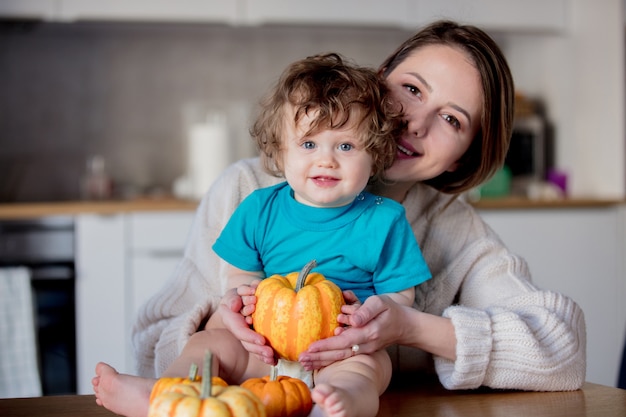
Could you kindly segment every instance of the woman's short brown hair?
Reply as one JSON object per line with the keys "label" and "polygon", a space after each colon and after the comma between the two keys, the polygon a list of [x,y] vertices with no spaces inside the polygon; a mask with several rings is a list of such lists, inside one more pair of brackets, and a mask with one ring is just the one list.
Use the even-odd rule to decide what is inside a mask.
{"label": "woman's short brown hair", "polygon": [[[393,164],[396,152],[396,141],[405,126],[400,107],[394,104],[384,80],[374,69],[352,65],[339,55],[333,53],[312,56],[295,62],[286,68],[275,87],[261,103],[260,113],[250,131],[261,152],[261,159],[266,170],[276,176],[282,176],[281,150],[283,145],[281,138],[283,134],[285,119],[288,114],[295,114],[293,123],[297,124],[303,116],[314,112],[315,116],[306,135],[310,135],[325,129],[339,129],[350,123],[354,122],[363,145],[373,160],[373,178],[379,178],[385,170]],[[287,111],[287,105],[293,106],[293,113]]]}
{"label": "woman's short brown hair", "polygon": [[471,60],[479,72],[482,83],[483,104],[480,127],[468,149],[458,162],[458,168],[453,172],[445,172],[436,177],[423,182],[443,192],[450,193],[460,193],[470,189],[489,179],[504,163],[512,132],[514,112],[514,83],[509,67],[503,54],[493,39],[479,28],[469,25],[461,25],[451,21],[442,20],[433,23],[423,28],[405,42],[382,63],[380,70],[385,77],[418,48],[428,45],[447,45],[463,51]]}

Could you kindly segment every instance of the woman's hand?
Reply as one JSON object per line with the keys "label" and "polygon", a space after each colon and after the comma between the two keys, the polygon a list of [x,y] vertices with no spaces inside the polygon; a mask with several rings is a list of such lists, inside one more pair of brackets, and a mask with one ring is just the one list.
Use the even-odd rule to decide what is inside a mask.
{"label": "woman's hand", "polygon": [[254,311],[256,300],[254,295],[258,280],[248,285],[244,285],[228,290],[223,297],[218,308],[224,327],[228,330],[238,339],[239,339],[246,350],[263,362],[272,365],[276,364],[276,361],[273,349],[267,345],[264,337],[250,328],[252,322],[251,315]]}
{"label": "woman's hand", "polygon": [[408,321],[404,320],[405,314],[404,308],[413,308],[401,306],[385,295],[371,296],[361,305],[355,303],[356,299],[353,294],[344,293],[344,297],[349,304],[342,306],[342,312],[337,319],[347,327],[338,328],[335,336],[312,343],[306,352],[300,355],[299,360],[306,370],[318,369],[339,360],[347,358],[354,354],[352,347],[358,345],[358,353],[372,353],[400,341],[402,336],[403,328],[412,324]]}
{"label": "woman's hand", "polygon": [[[410,346],[453,361],[456,360],[456,334],[451,319],[418,311],[412,307],[399,304],[388,295],[376,295],[368,298],[362,305],[350,304],[342,307],[342,313],[337,319],[347,327],[338,329],[335,336],[312,343],[306,352],[301,354],[299,360],[306,370],[317,369],[359,353],[371,353],[394,344]],[[343,295],[349,303],[356,299],[351,299]]]}

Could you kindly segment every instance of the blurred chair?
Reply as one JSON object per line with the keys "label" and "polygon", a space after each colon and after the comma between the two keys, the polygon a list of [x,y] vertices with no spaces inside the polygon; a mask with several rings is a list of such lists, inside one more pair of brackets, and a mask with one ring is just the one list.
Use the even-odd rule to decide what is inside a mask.
{"label": "blurred chair", "polygon": [[620,371],[619,373],[617,387],[622,389],[626,389],[626,339],[625,341],[622,355]]}

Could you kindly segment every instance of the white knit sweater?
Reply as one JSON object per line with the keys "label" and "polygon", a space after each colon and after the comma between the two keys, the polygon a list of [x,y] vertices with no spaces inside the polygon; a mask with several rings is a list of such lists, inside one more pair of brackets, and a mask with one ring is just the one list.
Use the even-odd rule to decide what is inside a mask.
{"label": "white knit sweater", "polygon": [[[416,288],[415,308],[433,314],[451,318],[457,337],[456,362],[434,356],[435,369],[442,384],[449,389],[469,389],[484,386],[495,388],[547,391],[579,389],[584,382],[586,365],[586,336],[583,312],[572,300],[558,293],[540,290],[532,284],[525,261],[511,253],[471,207],[460,199],[440,193],[428,186],[417,184],[410,191],[403,203],[409,220],[434,278]],[[236,163],[227,169],[211,188],[200,203],[183,258],[170,280],[141,309],[133,330],[133,341],[137,359],[139,376],[159,376],[181,351],[191,334],[203,326],[206,319],[216,308],[226,286],[225,263],[212,251],[211,246],[237,205],[253,190],[283,181],[265,174],[257,159],[248,159]],[[433,357],[416,349],[401,346],[392,357],[395,367],[403,370],[432,369]]]}

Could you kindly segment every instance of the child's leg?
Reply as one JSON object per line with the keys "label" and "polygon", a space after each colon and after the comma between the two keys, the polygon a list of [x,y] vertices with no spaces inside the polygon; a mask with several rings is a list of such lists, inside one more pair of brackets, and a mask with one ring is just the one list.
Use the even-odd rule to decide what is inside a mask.
{"label": "child's leg", "polygon": [[[225,329],[212,329],[198,332],[191,336],[180,355],[162,375],[166,377],[183,377],[188,375],[191,363],[196,363],[201,374],[203,358],[207,349],[214,353],[213,374],[222,377],[228,382],[237,384],[253,376],[263,376],[269,373],[269,367],[250,355],[243,347],[240,341]],[[156,380],[118,373],[115,369],[104,363],[99,363],[96,368],[96,375],[92,380],[97,403],[115,413],[127,417],[144,417],[148,415],[149,399],[152,388]]]}
{"label": "child's leg", "polygon": [[247,379],[252,377],[263,376],[269,374],[269,366],[258,360],[245,349],[239,340],[232,335],[228,330],[219,328],[196,332],[190,339],[179,356],[170,365],[164,372],[162,376],[185,376],[189,374],[189,370],[192,363],[198,365],[200,375],[206,351],[210,350],[213,354],[213,366],[212,371],[213,375],[218,375],[230,384],[239,384]]}
{"label": "child's leg", "polygon": [[370,355],[362,354],[337,362],[322,369],[315,375],[315,387],[312,392],[312,396],[315,403],[311,416],[343,417],[375,417],[379,409],[379,397],[385,390],[389,384],[391,377],[391,361],[385,349]]}

